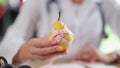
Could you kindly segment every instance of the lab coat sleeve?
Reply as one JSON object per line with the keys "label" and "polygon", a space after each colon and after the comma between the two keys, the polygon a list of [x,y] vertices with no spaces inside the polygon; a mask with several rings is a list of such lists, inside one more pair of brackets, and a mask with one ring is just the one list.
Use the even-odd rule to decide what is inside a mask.
{"label": "lab coat sleeve", "polygon": [[[106,22],[110,27],[115,34],[120,38],[120,5],[117,1],[116,3],[116,0],[104,0],[103,5],[105,15],[106,21]],[[120,56],[120,51],[118,51],[117,52]]]}
{"label": "lab coat sleeve", "polygon": [[25,4],[24,5],[21,10],[20,13],[17,18],[14,24],[12,26],[11,25],[7,31],[5,36],[1,43],[0,48],[0,56],[4,56],[7,60],[8,62],[12,64],[13,57],[16,55],[20,48],[22,44],[32,36],[32,32],[33,33],[39,17],[39,13],[37,12],[39,12],[37,8],[37,4],[36,2],[32,2],[35,0],[31,0],[29,1]]}
{"label": "lab coat sleeve", "polygon": [[120,19],[120,5],[117,5],[119,4],[115,1],[117,0],[104,0],[103,6],[104,10],[106,23],[109,24],[110,28],[111,26],[112,31],[118,35],[119,38],[120,36],[120,29],[119,31],[120,27],[120,22],[119,24],[120,20],[119,17]]}

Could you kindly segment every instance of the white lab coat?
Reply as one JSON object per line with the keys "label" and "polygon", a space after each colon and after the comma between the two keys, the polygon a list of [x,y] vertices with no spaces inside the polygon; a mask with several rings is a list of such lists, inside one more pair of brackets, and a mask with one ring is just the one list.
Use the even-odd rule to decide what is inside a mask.
{"label": "white lab coat", "polygon": [[[15,55],[18,51],[23,43],[31,38],[35,29],[37,30],[37,37],[39,38],[43,37],[47,37],[47,36],[51,29],[52,25],[53,22],[57,20],[58,16],[58,11],[56,5],[54,4],[51,5],[51,13],[49,14],[47,13],[46,8],[46,4],[47,0],[28,0],[28,2],[26,2],[22,8],[22,9],[18,17],[13,25],[8,29],[6,34],[0,46],[0,55],[2,55],[6,57],[10,64],[11,62],[12,64],[12,60]],[[60,5],[62,9],[62,15],[61,19],[75,35],[75,40],[71,46],[70,44],[69,52],[67,56],[61,56],[59,57],[63,59],[70,58],[76,54],[79,49],[83,46],[87,44],[91,44],[97,46],[99,46],[101,38],[102,26],[102,21],[100,17],[101,16],[97,8],[96,7],[96,2],[95,4],[94,0],[85,0],[85,2],[76,9],[75,5],[73,4],[72,4],[71,0],[59,0]],[[118,30],[120,25],[119,20],[120,12],[119,14],[120,9],[119,8],[115,6],[115,0],[105,0],[104,5],[106,15],[106,19],[110,24],[113,29],[113,30],[120,38],[120,30]],[[76,15],[76,11],[78,12]],[[113,4],[110,4],[111,3]]]}

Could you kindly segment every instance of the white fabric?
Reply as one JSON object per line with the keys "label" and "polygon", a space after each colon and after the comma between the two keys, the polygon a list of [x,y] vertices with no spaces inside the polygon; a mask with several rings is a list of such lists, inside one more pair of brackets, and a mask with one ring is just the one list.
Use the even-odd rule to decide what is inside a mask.
{"label": "white fabric", "polygon": [[[117,68],[119,67],[107,65],[101,64],[87,64],[89,65],[85,64],[89,67],[85,67],[84,65],[73,63],[69,63],[71,64],[64,64],[54,65],[48,68]],[[41,67],[40,66],[40,68],[41,68]]]}
{"label": "white fabric", "polygon": [[[49,33],[51,28],[52,28],[52,23],[57,20],[58,16],[58,11],[54,3],[51,6],[51,13],[49,14],[47,13],[46,8],[46,1],[48,0],[28,0],[24,6],[23,7],[14,25],[11,26],[8,30],[0,46],[0,55],[5,56],[10,63],[12,63],[12,59],[18,51],[21,46],[26,40],[30,39],[33,33],[35,28],[37,29],[37,37],[47,37],[48,33]],[[70,46],[68,55],[66,56],[61,56],[62,59],[66,59],[71,57],[83,46],[87,44],[92,44],[98,46],[100,42],[101,37],[102,25],[99,12],[96,8],[94,0],[85,0],[85,2],[83,4],[76,7],[71,1],[72,0],[58,0],[60,1],[60,5],[63,11],[61,20],[63,21],[74,34],[75,36],[75,40],[71,46]],[[120,37],[120,30],[118,30],[120,25],[119,20],[120,12],[119,14],[120,9],[118,8],[113,7],[115,3],[114,3],[114,0],[105,0],[104,6],[106,14],[106,19],[110,24],[116,34]],[[108,9],[108,6],[112,6],[110,7]],[[113,2],[109,2],[112,1],[113,1]],[[114,4],[110,4],[111,3],[112,3]],[[114,12],[113,10],[114,8]]]}

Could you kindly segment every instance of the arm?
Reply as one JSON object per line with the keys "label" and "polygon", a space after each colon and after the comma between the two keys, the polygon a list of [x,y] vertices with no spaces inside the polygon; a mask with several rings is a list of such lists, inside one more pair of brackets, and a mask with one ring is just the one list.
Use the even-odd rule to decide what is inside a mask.
{"label": "arm", "polygon": [[106,19],[106,23],[110,26],[113,32],[120,38],[120,29],[119,31],[120,27],[120,22],[119,24],[120,20],[119,17],[120,19],[120,6],[118,6],[116,1],[114,0],[104,0],[103,5],[104,10]]}
{"label": "arm", "polygon": [[32,1],[27,1],[29,2],[25,4],[20,12],[20,13],[14,24],[8,29],[6,34],[0,46],[0,55],[5,56],[9,62],[10,63],[14,62],[13,61],[13,57],[16,55],[23,44],[23,43],[31,37],[37,21],[37,18],[39,18],[38,15],[39,15],[35,7],[38,6],[33,3],[33,5],[31,5],[32,3]]}
{"label": "arm", "polygon": [[[120,29],[119,31],[120,27],[119,19],[120,15],[120,6],[118,6],[116,1],[114,0],[104,0],[103,2],[103,6],[104,10],[106,23],[110,26],[113,32],[119,37],[120,37]],[[115,53],[111,53],[113,54],[103,55],[101,55],[101,60],[106,63],[110,63],[116,61],[118,57],[119,56]],[[118,51],[117,53],[119,54]],[[103,57],[102,58],[102,56],[103,56]],[[108,60],[109,60],[109,61],[108,62]]]}
{"label": "arm", "polygon": [[36,7],[40,7],[40,4],[38,4],[43,2],[38,2],[41,0],[35,0],[37,1],[31,0],[29,1],[31,2],[26,3],[22,9],[22,10],[13,26],[10,28],[9,29],[1,45],[0,54],[6,57],[9,62],[16,64],[22,63],[24,61],[31,59],[31,58],[39,60],[44,60],[54,57],[58,55],[61,55],[66,54],[66,51],[61,52],[61,46],[60,46],[54,41],[46,39],[40,38],[40,39],[38,38],[32,39],[28,41],[27,40],[31,37],[32,33],[34,30],[36,23],[37,25],[36,21],[37,22],[39,17],[38,14],[39,16],[38,10],[39,12],[39,8]]}

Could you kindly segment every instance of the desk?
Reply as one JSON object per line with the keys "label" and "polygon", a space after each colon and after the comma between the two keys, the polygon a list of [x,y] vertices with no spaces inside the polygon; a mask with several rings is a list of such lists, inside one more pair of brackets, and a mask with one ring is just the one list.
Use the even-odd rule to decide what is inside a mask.
{"label": "desk", "polygon": [[[59,68],[60,66],[63,66],[63,68],[66,68],[64,67],[66,63],[66,66],[68,66],[68,65],[73,65],[73,66],[76,66],[77,68],[78,64],[73,63],[72,61],[61,61],[59,60],[59,62],[58,61],[56,61],[52,64],[55,65],[55,67],[52,68]],[[91,66],[91,68],[96,68],[96,67],[99,68],[100,67],[100,68],[102,67],[102,68],[104,67],[104,68],[120,68],[120,64],[111,64],[111,65],[104,65],[102,64],[100,65],[100,64],[94,64],[89,66]],[[33,68],[40,68],[40,66],[44,65],[44,63],[41,64],[40,62],[37,61],[33,62],[30,65],[33,66]],[[81,65],[79,64],[80,66],[78,68],[85,68],[84,65]],[[59,67],[56,66],[57,64]],[[95,67],[93,67],[94,65]],[[71,67],[72,68],[72,66]],[[115,66],[117,66],[115,67]],[[89,65],[89,64],[88,64]],[[102,65],[103,65],[103,66]],[[101,66],[101,67],[100,66]],[[74,67],[73,68],[74,68]]]}

